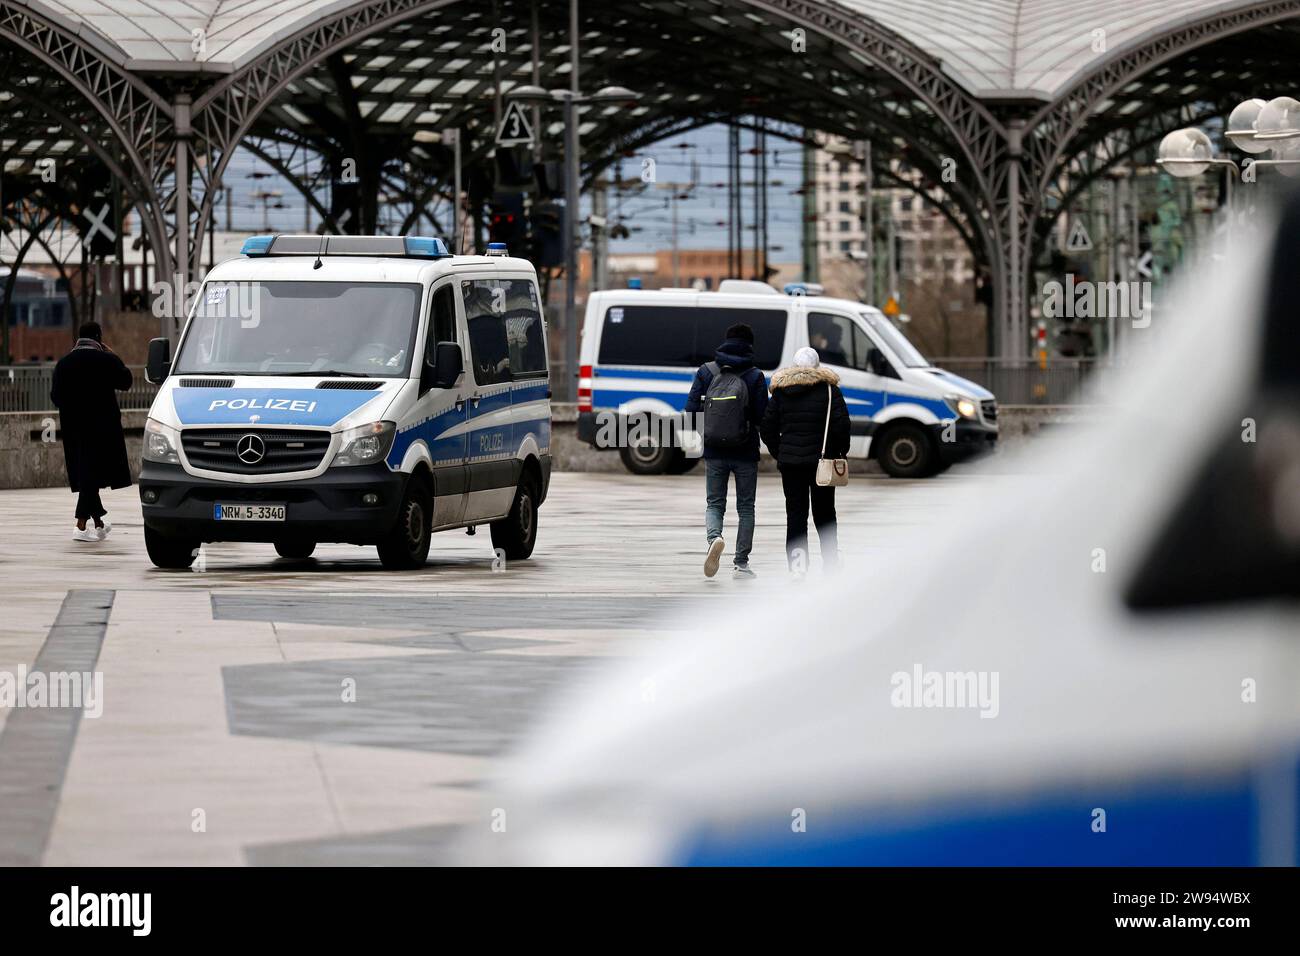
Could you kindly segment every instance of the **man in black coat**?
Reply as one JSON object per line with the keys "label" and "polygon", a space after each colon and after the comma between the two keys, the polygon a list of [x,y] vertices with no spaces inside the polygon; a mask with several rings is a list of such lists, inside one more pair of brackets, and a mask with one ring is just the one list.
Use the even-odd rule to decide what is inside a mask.
{"label": "man in black coat", "polygon": [[789,567],[798,576],[807,570],[807,526],[810,503],[825,568],[832,569],[838,564],[837,529],[833,486],[818,486],[815,479],[818,459],[847,457],[850,440],[850,419],[836,372],[821,366],[816,350],[804,346],[795,353],[795,365],[775,372],[771,382],[771,396],[760,429],[763,442],[779,464],[786,503],[787,524],[786,545]]}
{"label": "man in black coat", "polygon": [[[86,541],[104,540],[112,526],[102,520],[106,514],[98,492],[102,487],[123,488],[132,484],[120,413],[115,392],[130,389],[133,379],[132,374],[119,357],[102,343],[102,330],[97,322],[82,324],[74,349],[57,363],[54,371],[51,398],[59,411],[68,479],[71,490],[77,493],[75,540]],[[87,521],[93,521],[94,528],[87,528]]]}

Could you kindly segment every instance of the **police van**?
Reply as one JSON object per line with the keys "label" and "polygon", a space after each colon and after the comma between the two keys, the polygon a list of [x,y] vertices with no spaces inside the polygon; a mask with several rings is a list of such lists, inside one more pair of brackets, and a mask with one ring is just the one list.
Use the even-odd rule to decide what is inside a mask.
{"label": "police van", "polygon": [[618,447],[625,467],[635,474],[679,473],[690,469],[698,461],[687,453],[694,437],[688,429],[681,436],[671,427],[636,427],[648,421],[678,423],[697,367],[710,360],[728,325],[743,321],[753,327],[755,364],[768,375],[792,362],[795,350],[810,345],[818,350],[822,363],[837,372],[852,422],[851,457],[877,459],[886,473],[896,477],[927,477],[963,458],[993,449],[998,435],[996,396],[976,384],[930,364],[893,323],[877,309],[853,301],[824,297],[816,284],[789,284],[782,292],[763,282],[725,279],[716,292],[690,289],[600,291],[590,295],[583,328],[579,392],[579,437],[595,447]]}
{"label": "police van", "polygon": [[321,541],[374,546],[385,569],[415,569],[425,564],[433,531],[488,525],[493,546],[508,559],[527,559],[533,550],[550,476],[550,398],[545,325],[534,267],[493,243],[485,256],[453,256],[439,239],[420,237],[278,235],[250,237],[238,258],[217,265],[204,280],[173,358],[166,338],[150,344],[148,378],[160,386],[147,420],[139,488],[149,557],[159,568],[189,568],[204,542],[268,542],[282,557],[305,559]]}

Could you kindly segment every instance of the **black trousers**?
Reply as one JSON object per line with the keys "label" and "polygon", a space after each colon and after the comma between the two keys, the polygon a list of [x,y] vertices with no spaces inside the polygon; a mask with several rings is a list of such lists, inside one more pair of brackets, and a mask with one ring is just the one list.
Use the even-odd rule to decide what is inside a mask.
{"label": "black trousers", "polygon": [[87,520],[100,518],[107,513],[102,504],[98,488],[88,487],[83,484],[78,494],[75,516],[77,520]]}
{"label": "black trousers", "polygon": [[792,571],[808,571],[808,519],[810,504],[814,524],[817,530],[823,564],[828,569],[838,566],[837,524],[834,499],[835,487],[820,487],[815,482],[816,466],[782,465],[781,471],[787,518],[786,545],[788,563]]}

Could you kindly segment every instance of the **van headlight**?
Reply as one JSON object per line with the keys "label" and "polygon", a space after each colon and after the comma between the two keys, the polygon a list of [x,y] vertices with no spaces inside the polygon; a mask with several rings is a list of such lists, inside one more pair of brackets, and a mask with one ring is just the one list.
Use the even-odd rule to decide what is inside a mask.
{"label": "van headlight", "polygon": [[178,450],[180,443],[178,430],[155,419],[149,417],[145,425],[142,455],[143,460],[160,463],[179,464],[179,455]]}
{"label": "van headlight", "polygon": [[974,400],[963,396],[950,395],[945,396],[945,400],[951,409],[963,418],[978,419],[979,415],[978,403]]}
{"label": "van headlight", "polygon": [[369,464],[381,461],[386,457],[392,445],[395,434],[395,423],[390,421],[380,421],[350,429],[341,434],[341,448],[333,462],[333,466],[349,466]]}

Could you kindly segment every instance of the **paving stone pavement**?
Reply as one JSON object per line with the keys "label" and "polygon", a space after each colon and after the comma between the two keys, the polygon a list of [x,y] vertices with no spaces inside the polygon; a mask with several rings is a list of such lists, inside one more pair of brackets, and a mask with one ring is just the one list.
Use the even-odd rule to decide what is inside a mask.
{"label": "paving stone pavement", "polygon": [[[115,530],[105,543],[71,541],[73,496],[62,489],[0,491],[0,525],[8,531],[0,557],[0,673],[32,668],[55,636],[54,626],[69,592],[112,593],[111,609],[95,666],[104,676],[103,715],[78,721],[68,751],[44,753],[39,773],[61,776],[44,831],[0,852],[34,848],[48,865],[437,863],[455,829],[483,814],[482,791],[501,755],[519,742],[553,698],[595,677],[605,656],[628,654],[693,616],[718,614],[751,589],[784,585],[784,515],[778,479],[761,477],[752,582],[703,577],[703,471],[672,478],[557,473],[541,516],[535,558],[494,571],[489,535],[438,535],[427,567],[417,572],[384,573],[371,549],[326,544],[308,561],[280,560],[269,545],[208,545],[203,572],[165,572],[152,568],[145,554],[135,488],[105,493]],[[922,519],[994,484],[1025,479],[960,467],[934,480],[910,482],[867,476],[839,492],[840,540],[846,564],[887,563]],[[8,759],[0,742],[0,786],[23,788],[38,768],[30,761]],[[23,721],[45,720],[55,742],[68,717],[48,710],[23,714]],[[5,829],[13,808],[0,804],[0,835]],[[0,735],[15,714],[0,706]]]}

